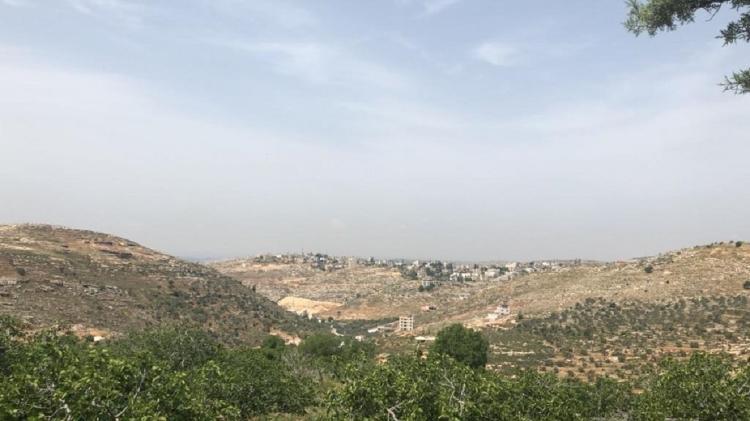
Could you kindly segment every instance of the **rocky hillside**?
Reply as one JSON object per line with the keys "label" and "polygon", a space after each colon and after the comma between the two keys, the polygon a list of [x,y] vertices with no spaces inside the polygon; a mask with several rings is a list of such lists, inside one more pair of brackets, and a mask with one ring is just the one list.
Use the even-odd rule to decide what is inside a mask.
{"label": "rocky hillside", "polygon": [[499,298],[509,296],[515,303],[515,309],[529,314],[536,314],[562,310],[590,298],[602,298],[616,302],[627,301],[654,302],[684,298],[712,296],[727,296],[746,293],[743,284],[750,279],[750,244],[723,242],[666,252],[657,256],[596,265],[584,265],[550,273],[533,274],[517,278],[508,283],[500,284],[483,293],[480,301],[489,304]]}
{"label": "rocky hillside", "polygon": [[282,309],[273,302],[257,294],[237,281],[203,265],[188,262],[155,251],[128,240],[101,233],[41,225],[0,225],[0,314],[10,314],[25,320],[36,326],[68,326],[84,334],[103,336],[166,322],[180,321],[198,324],[215,333],[226,342],[257,343],[272,327],[293,333],[306,329],[309,323]]}
{"label": "rocky hillside", "polygon": [[[385,268],[346,268],[331,272],[315,270],[299,264],[272,264],[255,262],[249,258],[213,263],[216,269],[249,285],[257,286],[257,291],[276,301],[288,298],[314,300],[311,305],[331,302],[340,304],[314,312],[320,316],[341,319],[380,319],[397,317],[404,314],[415,314],[418,331],[433,332],[443,324],[450,322],[462,322],[476,326],[485,325],[488,311],[504,301],[510,303],[512,315],[542,316],[571,307],[588,299],[604,299],[617,302],[660,302],[664,300],[710,296],[731,296],[748,293],[743,288],[744,281],[750,281],[750,245],[726,242],[694,247],[665,253],[658,256],[608,263],[587,263],[546,272],[521,275],[509,281],[481,282],[444,282],[431,291],[418,292],[419,282],[402,278],[397,271]],[[426,306],[435,309],[423,311]]]}
{"label": "rocky hillside", "polygon": [[[406,281],[397,270],[388,268],[357,266],[328,271],[311,268],[308,264],[294,263],[260,263],[251,258],[227,260],[209,264],[222,273],[239,280],[259,293],[294,311],[306,310],[310,314],[334,316],[338,319],[367,318],[380,318],[379,310],[372,314],[360,312],[361,304],[377,302],[384,296],[398,296],[411,290],[416,291],[418,283]],[[399,311],[394,307],[387,309],[387,312]],[[388,307],[386,302],[383,307]]]}

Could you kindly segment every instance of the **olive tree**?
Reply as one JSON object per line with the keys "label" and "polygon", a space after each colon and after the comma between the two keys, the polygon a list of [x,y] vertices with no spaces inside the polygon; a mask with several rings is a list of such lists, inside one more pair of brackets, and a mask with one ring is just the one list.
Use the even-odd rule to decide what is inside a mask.
{"label": "olive tree", "polygon": [[480,368],[485,366],[487,362],[488,342],[481,333],[467,328],[460,324],[453,324],[439,331],[430,352],[437,354],[446,355],[473,368]]}

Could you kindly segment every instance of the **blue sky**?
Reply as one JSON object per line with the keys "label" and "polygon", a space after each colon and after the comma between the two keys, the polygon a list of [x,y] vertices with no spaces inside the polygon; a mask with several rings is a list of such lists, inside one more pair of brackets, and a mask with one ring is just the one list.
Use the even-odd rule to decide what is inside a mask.
{"label": "blue sky", "polygon": [[728,11],[656,38],[635,37],[624,30],[625,4],[619,1],[509,2],[474,0],[287,1],[257,0],[132,1],[126,0],[0,0],[0,195],[9,201],[0,208],[1,222],[44,222],[108,231],[178,255],[222,257],[304,249],[356,255],[431,257],[455,259],[626,258],[699,243],[750,237],[749,207],[750,98],[723,93],[717,85],[725,74],[747,65],[748,46],[724,47],[713,37],[732,14]]}

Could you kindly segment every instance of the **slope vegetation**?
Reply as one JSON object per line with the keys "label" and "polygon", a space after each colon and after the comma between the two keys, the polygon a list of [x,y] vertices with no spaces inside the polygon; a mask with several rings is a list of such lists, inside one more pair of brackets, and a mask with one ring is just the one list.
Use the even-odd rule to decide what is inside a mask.
{"label": "slope vegetation", "polygon": [[274,326],[290,333],[305,330],[307,323],[233,279],[205,266],[181,260],[147,248],[128,240],[101,233],[41,225],[1,225],[0,230],[0,313],[19,317],[36,326],[50,326],[71,327],[83,335],[106,336],[167,322],[187,322],[209,330],[226,342],[256,343]]}

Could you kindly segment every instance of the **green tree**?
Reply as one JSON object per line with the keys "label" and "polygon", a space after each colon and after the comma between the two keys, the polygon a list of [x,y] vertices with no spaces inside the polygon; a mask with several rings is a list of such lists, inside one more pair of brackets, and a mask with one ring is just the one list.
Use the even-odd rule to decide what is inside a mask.
{"label": "green tree", "polygon": [[[750,0],[628,0],[629,14],[624,26],[630,31],[637,35],[645,32],[654,37],[659,31],[671,31],[680,26],[694,21],[696,13],[702,10],[708,13],[711,17],[717,13],[724,7],[728,7],[739,13],[739,18],[731,22],[722,30],[717,38],[723,39],[725,45],[733,44],[739,41],[750,42]],[[726,90],[738,93],[750,93],[750,69],[744,69],[727,76],[723,85]]]}
{"label": "green tree", "polygon": [[300,345],[299,348],[302,353],[314,357],[318,357],[327,358],[339,355],[344,344],[344,339],[331,334],[320,333],[311,335],[305,339]]}
{"label": "green tree", "polygon": [[635,413],[635,419],[651,420],[662,419],[731,420],[750,419],[750,398],[748,394],[748,386],[750,379],[750,370],[746,364],[738,370],[734,369],[731,361],[724,357],[695,353],[685,362],[668,359],[663,362],[661,373],[652,377],[650,382],[646,385],[646,391],[639,397]]}
{"label": "green tree", "polygon": [[111,346],[113,352],[123,357],[136,358],[143,361],[156,361],[165,365],[171,370],[183,370],[199,366],[210,360],[217,358],[222,348],[215,337],[205,331],[189,326],[172,325],[138,332],[133,332],[121,339],[115,341]]}
{"label": "green tree", "polygon": [[312,334],[302,342],[299,347],[300,351],[304,354],[312,357],[326,359],[330,360],[335,359],[347,361],[354,359],[360,356],[371,357],[375,354],[375,348],[373,344],[369,342],[361,342],[354,340],[351,337],[341,336],[325,333]]}
{"label": "green tree", "polygon": [[190,372],[189,377],[200,386],[197,386],[206,402],[221,402],[229,407],[238,409],[241,419],[248,419],[255,416],[271,413],[287,413],[302,414],[314,401],[313,382],[309,379],[294,375],[290,369],[278,360],[269,360],[263,352],[258,350],[241,348],[227,351],[216,361],[211,361],[196,370]]}
{"label": "green tree", "polygon": [[401,419],[408,420],[440,420],[479,419],[476,413],[480,386],[479,373],[447,357],[439,356],[427,360],[411,357],[394,357],[385,364],[357,367],[349,366],[342,388],[329,393],[327,400],[328,419],[387,420]]}
{"label": "green tree", "polygon": [[286,347],[285,341],[281,338],[277,336],[273,335],[268,335],[264,340],[261,345],[261,350],[265,356],[269,359],[277,359],[285,351]]}
{"label": "green tree", "polygon": [[342,387],[329,393],[327,400],[328,416],[332,419],[391,420],[395,419],[416,420],[584,420],[609,417],[627,411],[630,397],[628,385],[604,379],[588,384],[577,381],[563,381],[554,376],[525,371],[514,379],[502,377],[490,371],[475,370],[446,356],[439,355],[425,360],[414,357],[394,357],[385,364],[351,368],[344,378]]}
{"label": "green tree", "polygon": [[9,368],[9,358],[8,354],[12,345],[14,340],[21,336],[21,325],[19,321],[9,316],[4,315],[0,315],[0,374],[6,374]]}
{"label": "green tree", "polygon": [[485,367],[487,361],[488,341],[483,337],[481,333],[467,328],[460,324],[453,324],[439,331],[430,352],[437,354],[447,355],[473,368]]}
{"label": "green tree", "polygon": [[4,372],[0,377],[0,419],[168,419],[173,420],[218,419],[232,420],[247,419],[273,412],[302,413],[314,398],[309,379],[295,374],[289,366],[277,359],[269,360],[261,350],[243,348],[225,349],[204,332],[172,328],[164,328],[126,336],[112,343],[92,343],[70,335],[61,335],[53,331],[44,331],[34,335],[5,339]]}

